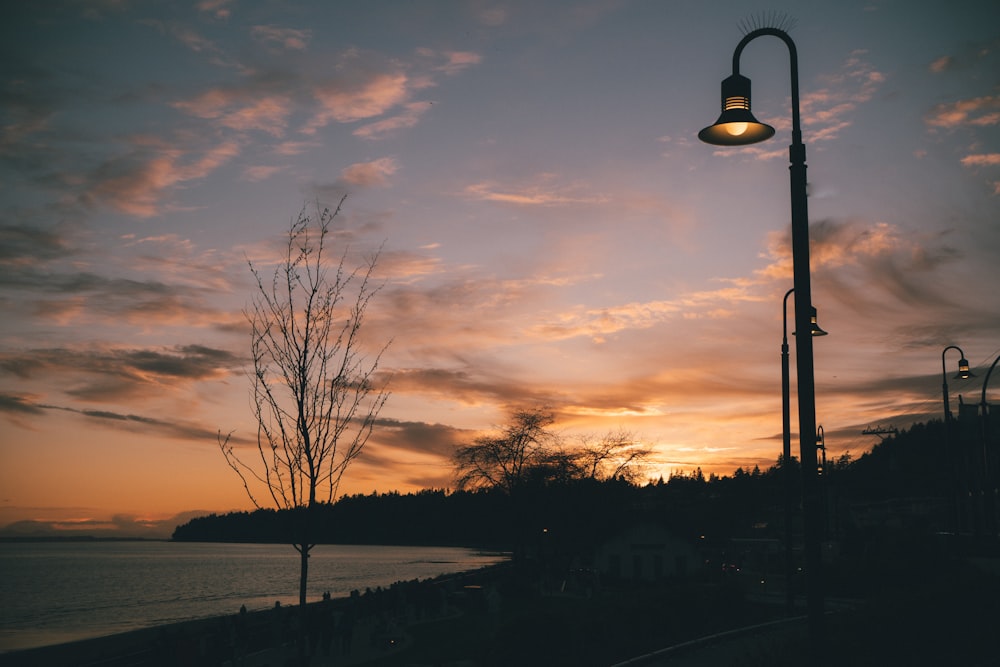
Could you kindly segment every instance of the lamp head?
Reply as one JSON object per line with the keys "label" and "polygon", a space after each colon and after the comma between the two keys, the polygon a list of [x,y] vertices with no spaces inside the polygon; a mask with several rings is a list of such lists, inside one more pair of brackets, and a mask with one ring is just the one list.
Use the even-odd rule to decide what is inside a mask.
{"label": "lamp head", "polygon": [[810,321],[811,327],[811,334],[814,336],[824,336],[829,334],[825,331],[818,326],[817,319],[817,309],[813,306],[811,313]]}
{"label": "lamp head", "polygon": [[748,145],[769,139],[775,132],[774,128],[757,120],[750,111],[751,83],[749,79],[738,74],[734,74],[722,81],[722,113],[714,124],[701,130],[697,136],[703,142],[715,145],[734,146]]}
{"label": "lamp head", "polygon": [[975,376],[970,369],[970,365],[967,359],[963,356],[959,362],[959,369],[958,373],[954,377],[954,379],[967,379]]}
{"label": "lamp head", "polygon": [[[810,332],[812,336],[825,336],[829,334],[826,331],[821,329],[818,325],[817,320],[817,309],[813,307],[811,308],[810,325]],[[792,336],[795,336],[797,332],[793,332]]]}

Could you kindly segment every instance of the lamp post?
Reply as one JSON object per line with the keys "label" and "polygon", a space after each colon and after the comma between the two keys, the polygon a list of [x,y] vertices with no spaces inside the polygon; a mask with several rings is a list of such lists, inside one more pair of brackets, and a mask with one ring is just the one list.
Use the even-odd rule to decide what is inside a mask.
{"label": "lamp post", "polygon": [[821,509],[820,513],[821,519],[820,523],[822,527],[821,532],[821,536],[824,540],[829,533],[828,502],[828,491],[827,464],[825,440],[825,431],[822,425],[817,426],[816,444],[817,450],[817,474],[821,501],[820,505]]}
{"label": "lamp post", "polygon": [[[783,334],[781,348],[782,393],[782,409],[783,459],[785,495],[785,546],[786,609],[789,614],[794,613],[794,591],[792,585],[794,574],[794,556],[792,532],[792,520],[795,502],[793,470],[791,463],[790,420],[790,390],[789,351],[787,325],[787,307],[788,297],[796,291],[792,288],[787,291],[783,298]],[[812,308],[810,331],[812,336],[823,336],[828,334],[817,325],[816,308]]]}
{"label": "lamp post", "polygon": [[776,37],[784,42],[789,51],[791,91],[792,135],[789,157],[793,270],[793,288],[795,292],[795,326],[800,455],[802,475],[807,602],[810,636],[814,652],[821,650],[824,634],[824,604],[822,582],[821,528],[819,524],[820,504],[816,472],[816,430],[813,349],[810,323],[812,312],[809,255],[807,192],[805,149],[802,139],[800,119],[797,52],[794,42],[784,30],[771,27],[762,27],[747,33],[738,44],[733,54],[732,67],[733,74],[722,82],[722,111],[717,121],[699,132],[699,139],[710,144],[728,146],[747,145],[768,139],[775,134],[774,128],[756,120],[751,112],[750,80],[739,74],[740,57],[745,47],[754,39],[767,35]]}
{"label": "lamp post", "polygon": [[952,427],[952,415],[950,410],[947,374],[945,363],[946,353],[950,350],[955,350],[959,352],[960,358],[958,365],[958,372],[953,379],[967,379],[974,376],[970,370],[970,366],[961,348],[955,345],[949,345],[942,350],[941,358],[942,362],[942,384],[944,419],[944,436],[946,456],[949,466],[949,472],[952,485],[952,496],[951,500],[952,508],[952,528],[954,532],[959,532],[961,527],[959,523],[959,500],[958,477],[955,467],[955,463],[952,451],[950,434]]}
{"label": "lamp post", "polygon": [[1000,355],[994,361],[987,372],[983,382],[980,406],[980,416],[983,457],[984,494],[986,495],[987,525],[991,537],[996,537],[997,519],[996,504],[997,500],[995,478],[991,468],[990,458],[988,453],[991,433],[989,422],[989,406],[986,400],[988,382],[994,369],[1000,361]]}

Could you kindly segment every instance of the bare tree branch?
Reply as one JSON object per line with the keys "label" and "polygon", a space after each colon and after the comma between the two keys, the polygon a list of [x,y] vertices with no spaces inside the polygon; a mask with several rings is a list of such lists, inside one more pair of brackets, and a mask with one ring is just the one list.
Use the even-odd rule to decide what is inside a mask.
{"label": "bare tree branch", "polygon": [[238,474],[254,506],[261,507],[254,489],[264,487],[276,509],[306,509],[294,547],[303,555],[299,599],[304,606],[308,554],[311,547],[308,509],[320,502],[333,502],[349,465],[360,455],[389,396],[387,388],[376,383],[376,373],[388,342],[372,356],[365,355],[361,333],[367,308],[382,286],[373,277],[381,249],[354,270],[348,269],[346,249],[335,263],[327,259],[331,225],[343,206],[343,198],[334,211],[317,207],[314,216],[304,207],[290,225],[283,259],[269,277],[249,260],[248,265],[255,282],[254,296],[244,313],[251,327],[250,351],[253,369],[249,371],[251,407],[257,423],[257,455],[246,461],[239,457],[230,442],[230,435],[218,435],[219,445],[229,466]]}

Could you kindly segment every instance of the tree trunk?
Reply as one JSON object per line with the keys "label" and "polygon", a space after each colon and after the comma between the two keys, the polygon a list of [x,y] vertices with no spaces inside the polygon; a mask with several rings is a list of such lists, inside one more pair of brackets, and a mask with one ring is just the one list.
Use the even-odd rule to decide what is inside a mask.
{"label": "tree trunk", "polygon": [[300,554],[300,570],[299,603],[297,639],[297,645],[298,665],[305,666],[309,664],[308,645],[308,616],[306,604],[309,555],[311,545],[304,542],[296,547]]}

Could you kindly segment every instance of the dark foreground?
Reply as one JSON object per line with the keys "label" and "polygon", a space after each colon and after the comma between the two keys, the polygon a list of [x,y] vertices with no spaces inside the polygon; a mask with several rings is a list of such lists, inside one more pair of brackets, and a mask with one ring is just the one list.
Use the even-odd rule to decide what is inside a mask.
{"label": "dark foreground", "polygon": [[[723,665],[750,667],[797,665],[966,665],[977,667],[1000,664],[1000,650],[994,636],[1000,616],[1000,580],[990,568],[966,563],[945,571],[927,572],[922,579],[873,591],[869,599],[844,606],[826,616],[826,638],[819,650],[811,646],[805,622],[778,623],[785,613],[781,605],[747,592],[739,581],[709,582],[675,581],[653,586],[589,586],[573,581],[551,581],[507,567],[488,568],[452,579],[396,587],[351,599],[309,604],[311,666],[368,664],[374,667],[423,667],[578,666]],[[0,655],[0,664],[13,667],[223,665],[297,665],[297,607],[173,625],[69,644]]]}

